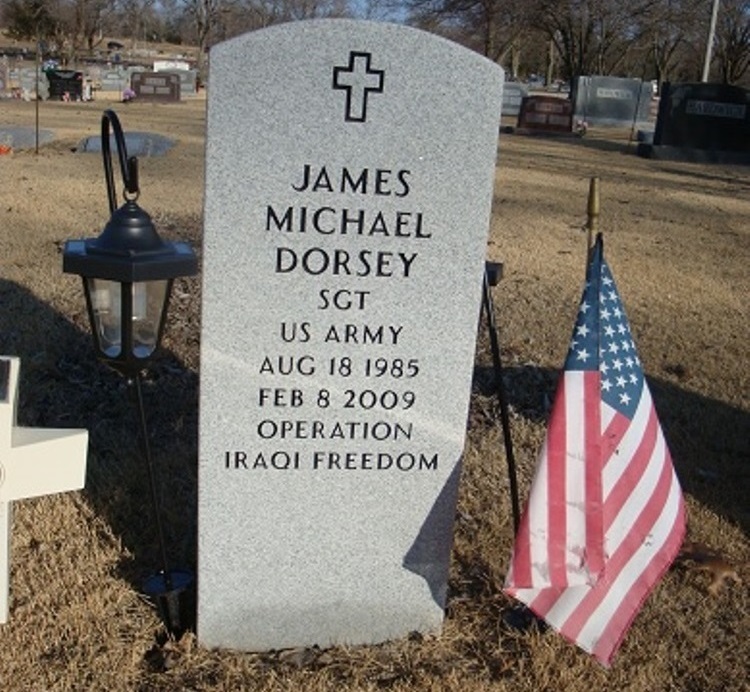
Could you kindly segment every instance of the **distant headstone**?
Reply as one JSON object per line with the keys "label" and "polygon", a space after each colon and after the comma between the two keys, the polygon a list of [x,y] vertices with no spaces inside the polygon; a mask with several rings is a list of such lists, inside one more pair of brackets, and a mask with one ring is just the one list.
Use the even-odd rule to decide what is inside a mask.
{"label": "distant headstone", "polygon": [[198,72],[195,70],[179,70],[174,72],[179,78],[180,82],[180,90],[181,96],[185,96],[194,95],[197,91],[197,82]]}
{"label": "distant headstone", "polygon": [[116,68],[101,71],[98,82],[94,76],[94,87],[103,91],[115,91],[119,93],[130,85],[131,75],[131,71],[123,68]]}
{"label": "distant headstone", "polygon": [[735,86],[705,83],[685,84],[667,84],[663,86],[657,123],[652,145],[647,144],[639,145],[639,153],[648,156],[728,163],[750,163],[750,90]]}
{"label": "distant headstone", "polygon": [[371,643],[441,629],[472,371],[499,129],[503,73],[495,63],[445,39],[405,26],[348,20],[294,22],[250,33],[212,47],[208,104],[200,406],[198,638],[204,645],[251,650],[317,645]]}
{"label": "distant headstone", "polygon": [[506,82],[503,89],[502,110],[502,115],[507,116],[516,116],[519,114],[523,98],[528,97],[528,88],[523,84],[512,82]]}
{"label": "distant headstone", "polygon": [[574,108],[574,119],[587,122],[589,126],[632,127],[646,127],[653,124],[651,106],[653,88],[651,82],[633,78],[623,78],[604,76],[579,76],[576,81],[573,98]]}
{"label": "distant headstone", "polygon": [[172,72],[134,72],[131,77],[131,87],[135,93],[137,99],[147,101],[179,101],[181,97],[180,84],[180,76]]}
{"label": "distant headstone", "polygon": [[88,434],[86,430],[66,429],[35,429],[16,426],[16,408],[20,362],[18,358],[0,357],[0,623],[7,623],[9,608],[10,561],[10,531],[12,520],[12,501],[78,489],[84,486],[87,454]]}
{"label": "distant headstone", "polygon": [[30,99],[34,95],[38,94],[41,99],[46,100],[49,96],[49,83],[44,73],[33,68],[20,67],[22,68],[10,68],[10,77],[11,87],[17,89]]}
{"label": "distant headstone", "polygon": [[523,97],[518,119],[518,127],[519,131],[558,133],[572,133],[572,106],[570,100],[547,95],[535,95]]}
{"label": "distant headstone", "polygon": [[83,72],[68,70],[47,70],[45,73],[49,86],[49,98],[54,100],[79,101],[82,99],[83,89]]}

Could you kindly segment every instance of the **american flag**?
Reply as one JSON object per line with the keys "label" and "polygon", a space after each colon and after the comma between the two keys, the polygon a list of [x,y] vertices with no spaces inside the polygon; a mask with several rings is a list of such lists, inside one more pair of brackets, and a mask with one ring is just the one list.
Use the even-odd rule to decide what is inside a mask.
{"label": "american flag", "polygon": [[685,511],[682,495],[617,289],[603,255],[601,234],[593,248],[574,331],[552,409],[546,437],[527,504],[517,534],[504,591],[524,603],[562,635],[596,657],[603,665],[609,665],[627,630],[644,601],[676,556],[685,533]]}

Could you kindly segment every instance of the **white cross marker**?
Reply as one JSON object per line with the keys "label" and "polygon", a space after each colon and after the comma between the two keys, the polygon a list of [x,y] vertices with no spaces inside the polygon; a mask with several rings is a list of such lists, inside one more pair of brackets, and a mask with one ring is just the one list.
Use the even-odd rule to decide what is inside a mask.
{"label": "white cross marker", "polygon": [[78,489],[84,487],[87,453],[88,431],[78,429],[35,429],[16,426],[17,393],[20,362],[17,357],[0,357],[0,623],[7,623],[8,616],[10,561],[10,530],[12,518],[12,501]]}

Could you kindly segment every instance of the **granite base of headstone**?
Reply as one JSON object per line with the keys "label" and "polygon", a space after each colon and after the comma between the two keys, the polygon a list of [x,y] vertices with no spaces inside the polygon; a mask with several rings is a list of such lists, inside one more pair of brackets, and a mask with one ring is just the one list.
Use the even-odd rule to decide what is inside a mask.
{"label": "granite base of headstone", "polygon": [[212,47],[208,98],[201,360],[199,465],[198,640],[206,646],[246,650],[376,643],[417,632],[438,633],[442,626],[485,261],[502,99],[503,72],[497,65],[451,41],[406,26],[340,19],[296,22],[256,31]]}
{"label": "granite base of headstone", "polygon": [[657,122],[652,144],[644,142],[638,144],[638,155],[648,158],[679,160],[706,163],[750,164],[750,90],[737,86],[704,83],[668,84],[663,85]]}

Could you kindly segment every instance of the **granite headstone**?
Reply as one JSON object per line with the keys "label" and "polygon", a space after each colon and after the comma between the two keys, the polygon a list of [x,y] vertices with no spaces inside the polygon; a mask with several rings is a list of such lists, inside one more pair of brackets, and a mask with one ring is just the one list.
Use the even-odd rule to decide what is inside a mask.
{"label": "granite headstone", "polygon": [[646,156],[726,163],[750,163],[750,90],[737,86],[706,83],[667,84],[663,86],[653,145],[639,146],[639,153]]}
{"label": "granite headstone", "polygon": [[516,116],[519,114],[523,98],[528,96],[528,86],[515,82],[506,82],[503,90],[502,111],[502,115],[507,116]]}
{"label": "granite headstone", "polygon": [[499,66],[458,45],[422,31],[394,24],[338,19],[291,23],[250,33],[212,47],[208,103],[200,401],[198,637],[203,645],[249,650],[318,645],[373,643],[420,632],[439,632],[443,619],[461,455],[463,449],[493,185],[504,75]]}
{"label": "granite headstone", "polygon": [[49,96],[49,84],[44,74],[34,68],[19,67],[9,69],[9,79],[11,88],[17,89],[24,97],[30,99],[38,94],[41,99],[46,100]]}
{"label": "granite headstone", "polygon": [[180,83],[180,76],[172,72],[134,72],[131,76],[131,87],[135,93],[137,99],[144,101],[170,101],[168,102],[180,101],[181,97]]}
{"label": "granite headstone", "polygon": [[652,84],[636,78],[622,78],[606,76],[581,76],[576,79],[572,100],[574,104],[574,119],[587,122],[589,126],[620,127],[646,127],[653,124],[651,107],[652,95]]}
{"label": "granite headstone", "polygon": [[79,101],[82,99],[83,91],[83,73],[78,71],[70,70],[47,70],[45,73],[47,81],[49,85],[49,98],[54,100]]}
{"label": "granite headstone", "polygon": [[535,95],[522,98],[521,108],[518,117],[518,129],[522,132],[544,132],[558,134],[570,134],[572,130],[572,105],[570,100],[549,95]]}
{"label": "granite headstone", "polygon": [[122,92],[125,88],[130,86],[131,76],[133,68],[127,69],[119,67],[115,67],[101,72],[99,80],[94,79],[95,84],[95,88],[104,91],[111,91]]}

